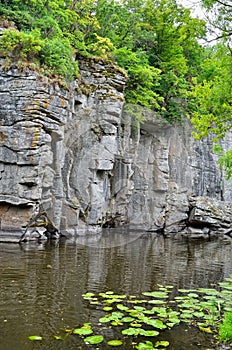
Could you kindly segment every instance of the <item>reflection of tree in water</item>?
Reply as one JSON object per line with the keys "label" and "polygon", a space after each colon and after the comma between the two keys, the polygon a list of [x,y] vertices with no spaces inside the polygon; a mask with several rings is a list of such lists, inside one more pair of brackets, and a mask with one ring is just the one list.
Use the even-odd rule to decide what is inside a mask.
{"label": "reflection of tree in water", "polygon": [[[173,296],[178,288],[187,288],[210,287],[212,283],[217,283],[232,273],[232,263],[231,244],[224,241],[187,241],[180,239],[165,238],[154,234],[142,233],[133,236],[124,232],[125,236],[112,230],[103,236],[103,241],[100,237],[87,241],[95,244],[85,245],[70,241],[58,242],[56,246],[52,244],[37,245],[29,244],[22,245],[22,250],[17,246],[0,246],[0,272],[1,276],[0,303],[0,320],[2,324],[1,333],[4,338],[4,344],[0,344],[0,350],[19,348],[25,348],[24,344],[19,343],[19,338],[23,341],[29,334],[41,334],[50,336],[61,327],[74,327],[88,321],[95,322],[101,315],[102,310],[91,307],[82,299],[82,294],[88,292],[100,292],[108,290],[129,295],[133,294],[139,296],[140,292],[157,289],[157,284],[170,285],[174,286]],[[77,348],[77,338],[71,336],[66,344],[60,345],[60,349],[70,349]],[[5,317],[9,322],[3,323]],[[118,241],[122,245],[115,245]]]}

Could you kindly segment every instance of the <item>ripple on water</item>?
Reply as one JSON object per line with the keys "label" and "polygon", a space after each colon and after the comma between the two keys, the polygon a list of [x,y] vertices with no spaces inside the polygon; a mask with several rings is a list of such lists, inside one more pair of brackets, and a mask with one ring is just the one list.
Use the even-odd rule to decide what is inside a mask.
{"label": "ripple on water", "polygon": [[[142,232],[129,233],[125,231],[107,230],[102,236],[59,242],[55,244],[27,244],[22,246],[14,245],[0,245],[0,350],[29,350],[34,349],[59,350],[90,349],[77,337],[70,337],[64,342],[55,342],[53,336],[63,327],[71,328],[76,327],[86,322],[96,322],[101,315],[101,311],[89,306],[82,298],[82,294],[88,291],[100,292],[113,289],[116,293],[134,294],[138,296],[141,292],[156,289],[157,284],[172,285],[176,288],[187,288],[210,287],[232,274],[232,263],[231,244],[223,241],[208,242],[204,241],[189,241],[178,239],[172,239]],[[178,350],[186,350],[207,349],[211,343],[203,344],[208,338],[201,339],[202,334],[195,334],[193,329],[184,329],[177,327],[174,333],[165,333],[172,341],[173,345],[169,349]],[[33,343],[28,340],[28,335],[38,334],[44,337],[44,342]],[[107,346],[101,345],[100,350],[108,349]],[[126,349],[130,349],[130,345],[126,345]]]}

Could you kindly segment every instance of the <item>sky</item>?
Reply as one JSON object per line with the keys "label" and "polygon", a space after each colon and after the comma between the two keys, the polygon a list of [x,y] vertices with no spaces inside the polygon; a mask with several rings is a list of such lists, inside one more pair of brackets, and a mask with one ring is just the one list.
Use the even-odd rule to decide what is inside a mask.
{"label": "sky", "polygon": [[190,8],[191,10],[192,15],[196,16],[200,18],[204,18],[204,14],[202,9],[201,8],[200,3],[202,2],[199,0],[177,0],[177,3],[186,7]]}

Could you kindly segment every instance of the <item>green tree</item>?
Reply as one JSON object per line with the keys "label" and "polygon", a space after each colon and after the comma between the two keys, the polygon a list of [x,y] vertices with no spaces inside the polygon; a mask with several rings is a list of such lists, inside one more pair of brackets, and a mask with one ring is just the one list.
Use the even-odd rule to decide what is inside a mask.
{"label": "green tree", "polygon": [[[114,1],[98,0],[96,15],[100,25],[99,34],[103,36],[107,35],[110,39],[116,48],[113,57],[119,65],[121,65],[127,71],[129,78],[126,95],[129,100],[153,108],[158,109],[163,116],[170,121],[180,120],[183,116],[186,106],[186,95],[189,88],[189,76],[196,73],[199,59],[200,46],[196,39],[204,35],[204,21],[192,18],[189,10],[177,5],[175,0],[154,0]],[[127,66],[125,65],[124,58],[119,55],[125,56],[127,51],[127,56],[131,55],[131,63]],[[150,73],[156,68],[156,74]],[[143,55],[143,59],[137,60]],[[135,57],[131,54],[135,53]],[[143,84],[147,80],[147,84]]]}
{"label": "green tree", "polygon": [[232,51],[230,47],[230,38],[232,34],[231,22],[232,14],[232,5],[230,1],[224,0],[202,0],[202,4],[209,12],[208,17],[210,26],[217,29],[212,41],[216,38],[216,45],[205,49],[203,59],[200,65],[200,69],[198,74],[192,81],[192,87],[189,96],[189,109],[191,120],[195,129],[195,138],[205,137],[212,135],[214,143],[214,151],[221,155],[219,162],[220,166],[225,169],[228,179],[232,174],[232,149],[224,153],[220,145],[220,140],[224,138],[227,132],[231,130],[232,114]]}
{"label": "green tree", "polygon": [[[224,138],[227,131],[231,130],[232,116],[232,57],[229,49],[224,44],[220,44],[215,47],[208,49],[208,54],[202,62],[202,74],[198,76],[198,78],[193,81],[192,90],[189,95],[190,100],[194,101],[191,112],[191,120],[195,129],[195,138],[207,137],[210,133],[211,134],[216,145],[214,148],[218,153],[222,154],[222,150],[219,146],[220,139]],[[225,169],[229,178],[231,175],[232,155],[231,152],[224,154],[219,162],[221,166],[226,168]]]}
{"label": "green tree", "polygon": [[232,16],[232,4],[230,0],[202,0],[202,5],[207,11],[207,20],[209,25],[209,29],[214,36],[214,40],[220,39],[224,39],[225,41],[229,41],[232,35],[232,24],[231,20]]}

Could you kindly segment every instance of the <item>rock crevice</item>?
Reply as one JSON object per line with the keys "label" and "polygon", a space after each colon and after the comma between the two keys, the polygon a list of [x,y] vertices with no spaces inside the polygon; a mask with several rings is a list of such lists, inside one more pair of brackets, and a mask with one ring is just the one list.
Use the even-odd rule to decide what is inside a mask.
{"label": "rock crevice", "polygon": [[[162,232],[167,235],[180,233],[196,235],[198,231],[230,234],[230,219],[219,216],[220,209],[228,218],[230,205],[220,200],[232,201],[231,191],[222,173],[218,168],[216,156],[211,153],[211,140],[195,141],[188,120],[181,125],[169,125],[160,120],[152,111],[132,106],[125,106],[123,93],[126,81],[125,74],[111,64],[101,61],[95,62],[89,59],[80,61],[80,79],[71,84],[69,90],[62,89],[58,84],[49,82],[46,78],[41,79],[34,71],[20,72],[16,69],[0,72],[0,94],[1,98],[0,121],[0,240],[18,241],[30,226],[30,234],[24,237],[43,237],[45,232],[50,230],[55,236],[58,231],[65,235],[84,234],[91,231],[95,232],[104,227],[115,227],[121,225],[153,231]],[[43,210],[50,224],[42,226],[41,222],[34,226],[36,234],[29,224],[32,217],[39,211]],[[217,217],[212,219],[214,210],[200,209],[201,197],[207,198],[210,203],[218,201]],[[227,150],[232,142],[230,133],[222,146]],[[134,116],[136,112],[145,121],[139,126]]]}

